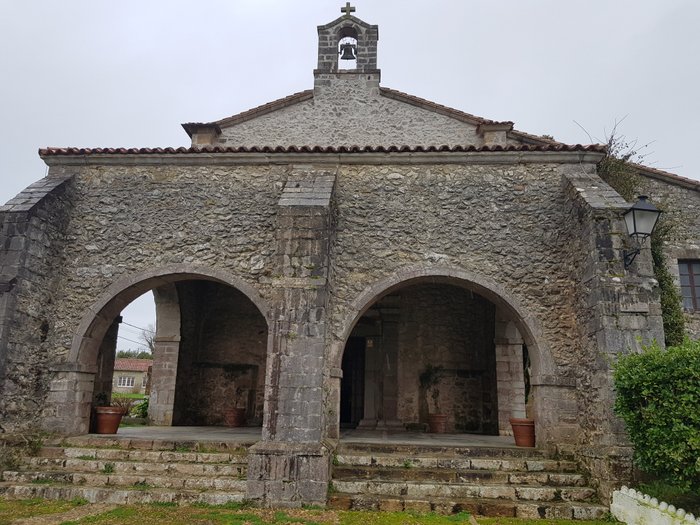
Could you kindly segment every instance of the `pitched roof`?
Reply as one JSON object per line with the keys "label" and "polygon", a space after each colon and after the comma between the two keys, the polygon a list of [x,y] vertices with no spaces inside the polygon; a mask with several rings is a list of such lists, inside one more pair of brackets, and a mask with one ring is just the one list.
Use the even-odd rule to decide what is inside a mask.
{"label": "pitched roof", "polygon": [[39,149],[39,154],[42,158],[51,156],[102,155],[155,155],[159,154],[168,155],[175,155],[182,154],[189,155],[219,153],[229,154],[234,153],[326,153],[330,154],[353,153],[386,153],[459,152],[591,152],[604,153],[606,149],[605,145],[596,144],[590,145],[553,143],[538,145],[531,144],[480,146],[467,145],[447,146],[407,146],[323,146],[231,147],[214,146],[166,148],[56,148],[52,147]]}
{"label": "pitched roof", "polygon": [[[457,120],[475,125],[502,124],[510,126],[512,135],[528,143],[543,144],[561,144],[560,142],[512,129],[513,122],[507,121],[495,121],[481,117],[396,90],[380,86],[379,93],[383,96],[452,118]],[[190,137],[200,128],[213,128],[218,132],[224,127],[235,125],[313,98],[313,90],[306,90],[270,102],[220,120],[207,123],[187,123],[181,124]]]}
{"label": "pitched roof", "polygon": [[146,372],[153,365],[153,360],[147,359],[119,358],[115,359],[114,371],[123,371]]}
{"label": "pitched roof", "polygon": [[698,191],[700,191],[700,180],[696,180],[684,177],[662,170],[634,163],[630,163],[638,172],[639,175],[667,182]]}

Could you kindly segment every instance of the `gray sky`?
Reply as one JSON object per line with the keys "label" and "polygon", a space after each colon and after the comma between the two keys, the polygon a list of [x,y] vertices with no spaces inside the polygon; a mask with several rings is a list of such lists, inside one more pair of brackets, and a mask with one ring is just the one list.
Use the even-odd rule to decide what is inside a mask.
{"label": "gray sky", "polygon": [[[105,147],[188,146],[182,122],[215,120],[311,87],[317,43],[316,26],[338,18],[343,0],[214,0],[197,2],[174,0],[23,0],[0,0],[0,202],[4,202],[46,173],[36,149],[47,146]],[[647,164],[700,180],[700,157],[696,154],[700,113],[700,3],[696,0],[442,0],[356,0],[356,16],[380,27],[379,58],[383,85],[494,120],[513,120],[517,129],[536,134],[548,134],[568,144],[590,142],[575,120],[600,140],[616,121],[626,117],[619,130],[628,138],[649,145]]]}

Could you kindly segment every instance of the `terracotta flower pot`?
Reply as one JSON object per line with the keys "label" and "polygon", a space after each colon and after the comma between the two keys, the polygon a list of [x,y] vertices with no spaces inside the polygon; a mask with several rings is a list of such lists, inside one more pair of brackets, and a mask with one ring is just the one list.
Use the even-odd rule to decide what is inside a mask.
{"label": "terracotta flower pot", "polygon": [[535,433],[534,420],[527,418],[510,418],[510,422],[512,427],[516,446],[525,447],[535,447]]}
{"label": "terracotta flower pot", "polygon": [[97,434],[116,434],[124,413],[123,407],[109,406],[99,406],[95,408],[95,413],[96,419],[95,430]]}
{"label": "terracotta flower pot", "polygon": [[239,427],[244,425],[246,421],[246,412],[244,408],[228,408],[223,411],[224,424],[229,427]]}
{"label": "terracotta flower pot", "polygon": [[445,414],[429,414],[428,417],[429,433],[446,433],[448,416]]}

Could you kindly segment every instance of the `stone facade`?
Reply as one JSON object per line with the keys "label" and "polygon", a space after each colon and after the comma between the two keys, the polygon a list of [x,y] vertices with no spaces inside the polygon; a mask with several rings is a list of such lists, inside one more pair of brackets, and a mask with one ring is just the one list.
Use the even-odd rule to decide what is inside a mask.
{"label": "stone facade", "polygon": [[[629,449],[623,427],[612,411],[611,358],[664,336],[648,246],[627,270],[621,257],[628,241],[620,215],[629,205],[595,174],[602,148],[564,145],[513,130],[511,122],[496,123],[380,87],[374,54],[379,33],[356,17],[345,16],[320,29],[319,62],[314,89],[214,123],[186,124],[194,147],[180,150],[43,150],[50,175],[0,209],[0,419],[3,432],[35,424],[65,434],[88,432],[95,395],[110,390],[118,316],[125,305],[149,289],[155,294],[157,321],[149,416],[154,424],[222,424],[222,405],[246,407],[250,424],[262,424],[262,440],[250,450],[248,497],[266,505],[324,504],[331,460],[343,421],[372,427],[421,427],[431,407],[417,379],[428,363],[443,366],[440,401],[454,431],[508,434],[508,417],[523,417],[527,409],[536,422],[538,447],[575,454],[589,467],[604,499],[613,485],[630,474]],[[357,37],[358,69],[340,73],[328,52],[328,42],[352,30]],[[671,174],[652,179],[658,194],[679,195],[674,202],[697,202],[697,187],[682,186]],[[676,249],[695,249],[699,230],[695,213]],[[676,208],[683,217],[697,209],[687,203]]]}

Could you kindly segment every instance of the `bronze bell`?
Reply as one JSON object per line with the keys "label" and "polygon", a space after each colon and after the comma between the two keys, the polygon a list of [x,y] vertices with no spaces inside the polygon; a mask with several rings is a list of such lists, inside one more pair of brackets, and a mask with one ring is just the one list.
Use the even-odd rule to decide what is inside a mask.
{"label": "bronze bell", "polygon": [[345,43],[340,45],[340,53],[342,53],[340,60],[356,60],[356,45],[347,43]]}

